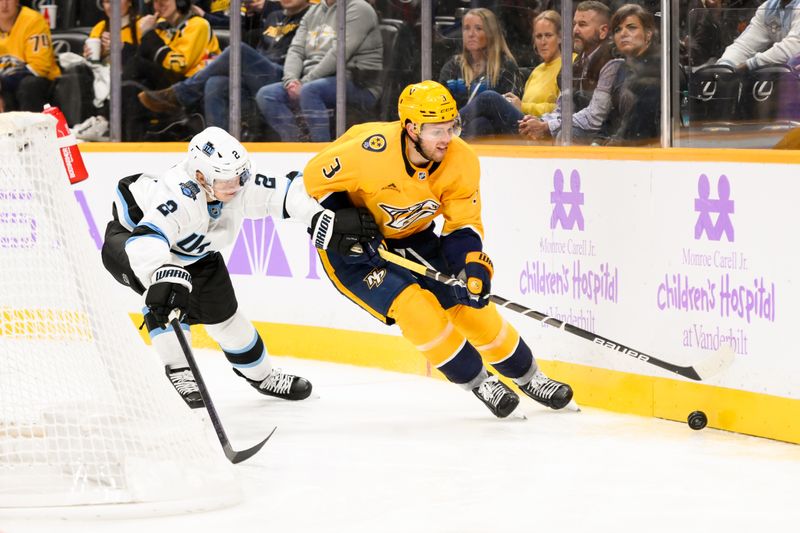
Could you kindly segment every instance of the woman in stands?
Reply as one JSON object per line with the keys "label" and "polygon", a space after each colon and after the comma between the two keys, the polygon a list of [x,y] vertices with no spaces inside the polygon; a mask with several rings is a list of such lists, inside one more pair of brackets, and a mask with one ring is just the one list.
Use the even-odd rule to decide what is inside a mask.
{"label": "woman in stands", "polygon": [[123,77],[127,80],[122,87],[123,108],[126,114],[123,121],[123,141],[144,140],[145,129],[149,119],[148,112],[138,100],[137,94],[144,89],[162,89],[197,73],[214,57],[220,54],[218,39],[205,19],[192,14],[192,0],[153,0],[153,14],[142,16],[138,24],[142,34],[139,46],[133,60],[124,66]]}
{"label": "woman in stands", "polygon": [[484,7],[468,10],[462,20],[462,52],[454,56],[443,66],[439,76],[439,82],[447,87],[455,99],[460,110],[483,91],[492,90],[500,94],[513,93],[520,94],[523,83],[517,64],[507,45],[501,28],[494,13]]}
{"label": "woman in stands", "polygon": [[562,21],[559,13],[553,10],[547,10],[535,17],[533,24],[533,44],[537,54],[543,60],[531,73],[526,83],[522,100],[512,92],[502,94],[493,90],[487,90],[479,94],[461,110],[461,116],[464,123],[462,136],[466,138],[495,134],[516,134],[519,130],[519,122],[526,115],[538,117],[555,109],[557,99],[560,93],[558,78],[561,68],[561,31]]}
{"label": "woman in stands", "polygon": [[611,109],[601,129],[601,137],[596,144],[631,145],[649,144],[660,137],[660,125],[661,101],[660,97],[661,69],[661,60],[659,49],[655,44],[656,27],[653,15],[637,4],[626,4],[619,8],[612,17],[611,26],[616,52],[624,58],[611,89]]}
{"label": "woman in stands", "polygon": [[[104,94],[94,94],[95,105],[97,114],[74,126],[73,131],[79,139],[87,141],[97,141],[108,140],[109,125],[108,120],[110,90]],[[121,25],[120,38],[122,42],[122,65],[127,64],[135,56],[142,34],[139,24],[139,18],[135,3],[130,0],[120,0]],[[112,4],[111,0],[101,0],[104,18],[92,28],[83,49],[83,57],[88,60],[92,60],[92,51],[88,43],[89,39],[100,39],[100,62],[105,65],[110,65],[111,42],[110,23]],[[106,77],[106,83],[101,85],[110,89],[109,78],[109,69],[94,69],[94,77]],[[82,76],[81,71],[77,71],[75,75]],[[98,105],[97,100],[103,102]]]}
{"label": "woman in stands", "polygon": [[[141,38],[142,33],[138,24],[139,18],[135,5],[129,0],[120,0],[121,26],[120,37],[123,45],[122,52],[123,63],[132,57],[135,53]],[[102,0],[102,7],[105,15],[102,20],[93,27],[89,35],[89,39],[96,38],[101,40],[101,61],[108,64],[110,53],[111,42],[110,29],[110,21],[112,5],[111,0]],[[82,55],[89,60],[92,52],[85,43]]]}

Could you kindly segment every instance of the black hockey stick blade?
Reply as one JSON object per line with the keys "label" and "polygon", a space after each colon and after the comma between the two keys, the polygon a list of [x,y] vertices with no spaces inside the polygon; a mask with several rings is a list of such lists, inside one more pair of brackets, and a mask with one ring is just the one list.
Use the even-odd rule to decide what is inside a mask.
{"label": "black hockey stick blade", "polygon": [[[681,366],[660,359],[565,322],[496,295],[490,295],[489,299],[497,305],[501,306],[590,341],[594,343],[625,355],[695,381],[702,381],[722,371],[732,362],[734,355],[733,351],[728,345],[719,349],[706,360],[695,366]],[[426,277],[448,285],[464,285],[463,281],[441,273],[383,248],[379,248],[379,254],[385,260]]]}
{"label": "black hockey stick blade", "polygon": [[170,323],[174,331],[194,377],[211,422],[225,455],[231,463],[235,464],[243,461],[251,457],[258,452],[275,432],[277,427],[273,429],[265,439],[248,449],[237,451],[233,449],[231,445],[209,393],[187,340],[181,328],[177,313],[173,311],[170,315]]}

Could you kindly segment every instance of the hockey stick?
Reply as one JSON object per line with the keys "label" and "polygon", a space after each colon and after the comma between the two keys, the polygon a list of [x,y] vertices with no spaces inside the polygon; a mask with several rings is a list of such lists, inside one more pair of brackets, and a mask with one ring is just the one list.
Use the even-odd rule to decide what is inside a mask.
{"label": "hockey stick", "polygon": [[223,427],[218,414],[214,406],[191,349],[183,332],[176,312],[170,313],[170,324],[173,328],[197,384],[202,399],[225,455],[231,463],[236,464],[249,458],[259,451],[276,431],[277,427],[273,428],[269,435],[259,443],[245,450],[237,451],[233,449]]}
{"label": "hockey stick", "polygon": [[[496,304],[537,320],[545,324],[558,328],[602,346],[644,362],[661,368],[692,380],[701,381],[707,379],[725,368],[733,361],[734,353],[729,344],[722,347],[704,361],[694,366],[680,366],[657,358],[626,346],[622,344],[526,307],[496,295],[489,295],[489,299]],[[380,247],[379,254],[384,260],[426,277],[451,286],[456,285],[465,286],[464,282],[454,277],[446,275]]]}

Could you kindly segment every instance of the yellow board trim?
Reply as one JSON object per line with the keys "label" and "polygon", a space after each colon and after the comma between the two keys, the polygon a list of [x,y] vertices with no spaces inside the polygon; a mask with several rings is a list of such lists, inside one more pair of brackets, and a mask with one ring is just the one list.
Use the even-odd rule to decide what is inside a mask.
{"label": "yellow board trim", "polygon": [[[793,150],[742,149],[722,148],[642,148],[575,146],[568,147],[546,146],[472,144],[478,156],[486,157],[526,158],[533,159],[564,159],[632,161],[729,162],[795,164],[800,163],[800,156]],[[109,143],[81,143],[80,148],[83,153],[132,152],[186,152],[187,143]],[[250,153],[317,153],[326,147],[328,143],[243,143]]]}
{"label": "yellow board trim", "polygon": [[[580,405],[624,413],[673,420],[685,424],[689,413],[699,409],[707,414],[709,427],[793,443],[800,444],[800,400],[707,385],[700,383],[633,374],[559,361],[539,360],[540,365],[548,375],[571,384],[575,391],[575,399]],[[269,353],[342,364],[348,364],[444,379],[440,372],[433,372],[422,355],[403,337],[318,327],[255,322]],[[207,334],[202,326],[192,326],[192,343],[195,347],[217,349],[217,345]],[[142,314],[131,314],[132,322],[138,326],[142,322]],[[150,343],[144,328],[140,333],[145,342]]]}

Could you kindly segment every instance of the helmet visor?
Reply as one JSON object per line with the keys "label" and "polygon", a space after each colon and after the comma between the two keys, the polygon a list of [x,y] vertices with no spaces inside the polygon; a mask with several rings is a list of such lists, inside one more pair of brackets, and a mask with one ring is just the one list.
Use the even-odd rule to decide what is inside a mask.
{"label": "helmet visor", "polygon": [[419,134],[421,138],[435,142],[443,140],[448,140],[453,137],[458,137],[461,133],[461,121],[460,116],[456,116],[455,120],[441,123],[426,123],[421,125]]}
{"label": "helmet visor", "polygon": [[215,179],[212,188],[216,196],[217,194],[235,194],[250,180],[250,170],[246,168],[237,176],[227,180]]}

